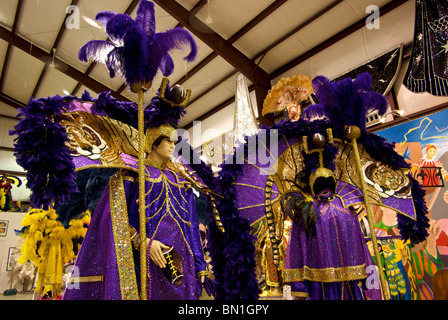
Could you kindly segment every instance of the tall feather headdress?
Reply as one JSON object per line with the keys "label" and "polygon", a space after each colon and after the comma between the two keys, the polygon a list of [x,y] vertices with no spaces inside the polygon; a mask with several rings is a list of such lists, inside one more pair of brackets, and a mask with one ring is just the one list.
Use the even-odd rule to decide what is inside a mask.
{"label": "tall feather headdress", "polygon": [[104,25],[109,40],[92,40],[85,44],[79,51],[78,56],[81,61],[86,62],[90,59],[107,65],[110,77],[114,77],[117,72],[122,76],[128,86],[141,82],[145,83],[153,80],[159,69],[165,77],[173,73],[174,63],[168,51],[175,49],[181,49],[183,45],[189,45],[191,51],[184,59],[190,62],[196,58],[197,48],[194,38],[190,33],[182,28],[171,29],[164,32],[156,33],[154,4],[146,0],[142,0],[139,5],[135,20],[126,14],[116,14],[112,11],[104,11],[97,14],[95,19]]}
{"label": "tall feather headdress", "polygon": [[319,100],[319,103],[311,105],[304,110],[302,117],[306,120],[312,120],[318,118],[325,118],[331,121],[337,131],[343,132],[344,126],[355,125],[359,127],[363,133],[367,133],[366,124],[366,115],[370,112],[377,110],[380,116],[386,112],[389,105],[385,97],[378,93],[370,91],[372,83],[372,79],[369,73],[362,73],[353,80],[349,78],[336,82],[332,82],[324,76],[318,76],[312,80],[313,91]]}

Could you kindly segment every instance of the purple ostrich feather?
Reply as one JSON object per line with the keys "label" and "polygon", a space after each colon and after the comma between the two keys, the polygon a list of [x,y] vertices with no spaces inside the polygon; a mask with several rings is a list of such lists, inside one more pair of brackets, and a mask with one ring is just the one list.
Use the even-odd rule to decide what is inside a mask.
{"label": "purple ostrich feather", "polygon": [[376,109],[381,117],[388,109],[388,103],[385,97],[379,93],[370,91],[372,82],[371,76],[367,73],[362,73],[353,80],[349,78],[336,82],[332,82],[324,76],[318,76],[312,80],[312,84],[315,94],[319,100],[319,103],[310,106],[304,110],[302,117],[306,120],[312,120],[316,118],[327,118],[333,123],[338,131],[343,132],[345,125],[355,125],[359,127],[363,133],[367,132],[365,123],[366,115]]}
{"label": "purple ostrich feather", "polygon": [[160,68],[163,76],[168,76],[173,72],[174,64],[169,52],[174,49],[181,49],[183,45],[189,45],[191,51],[184,59],[190,62],[196,58],[197,52],[197,45],[192,35],[187,31],[181,28],[170,29],[164,32],[156,33],[154,4],[146,0],[142,0],[139,5],[135,20],[126,14],[116,14],[112,11],[104,11],[97,14],[95,19],[104,25],[109,40],[91,40],[79,50],[78,56],[81,61],[86,62],[90,59],[106,65],[109,71],[110,76],[114,78],[117,71],[123,78],[128,86],[141,81],[145,82],[152,81]]}

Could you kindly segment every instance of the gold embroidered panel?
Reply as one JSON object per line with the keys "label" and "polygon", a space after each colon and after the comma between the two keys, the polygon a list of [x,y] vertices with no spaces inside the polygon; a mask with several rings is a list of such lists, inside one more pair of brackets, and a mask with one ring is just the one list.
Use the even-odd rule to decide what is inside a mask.
{"label": "gold embroidered panel", "polygon": [[120,169],[110,180],[110,204],[112,225],[116,256],[120,282],[121,296],[123,300],[138,300],[139,296],[134,265],[134,261],[133,256],[128,225],[128,214],[123,181],[123,173]]}

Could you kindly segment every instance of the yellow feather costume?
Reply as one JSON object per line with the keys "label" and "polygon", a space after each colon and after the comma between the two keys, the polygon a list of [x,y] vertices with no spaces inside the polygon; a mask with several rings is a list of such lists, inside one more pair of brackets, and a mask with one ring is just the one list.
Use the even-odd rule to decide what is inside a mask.
{"label": "yellow feather costume", "polygon": [[0,208],[4,208],[6,203],[5,190],[4,188],[0,188]]}
{"label": "yellow feather costume", "polygon": [[70,222],[69,228],[65,228],[60,222],[56,220],[57,216],[55,210],[50,208],[48,211],[37,209],[33,209],[28,212],[22,221],[22,229],[19,235],[26,238],[21,248],[22,255],[18,262],[24,264],[29,260],[35,264],[38,271],[37,275],[36,290],[46,292],[53,291],[53,298],[58,296],[62,285],[63,265],[75,259],[74,240],[78,243],[77,253],[79,250],[80,244],[87,231],[87,227],[90,222],[90,212],[86,211],[80,219],[75,219]]}

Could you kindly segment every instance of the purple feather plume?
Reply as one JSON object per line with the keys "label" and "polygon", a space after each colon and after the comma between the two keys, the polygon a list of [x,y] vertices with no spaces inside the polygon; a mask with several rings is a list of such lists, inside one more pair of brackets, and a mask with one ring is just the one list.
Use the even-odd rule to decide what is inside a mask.
{"label": "purple feather plume", "polygon": [[176,28],[160,33],[156,33],[154,4],[146,0],[142,0],[139,5],[135,20],[126,14],[116,14],[112,11],[99,12],[96,16],[96,20],[103,24],[110,41],[92,40],[87,43],[80,49],[78,56],[81,61],[87,62],[89,58],[97,62],[106,64],[112,78],[117,72],[123,77],[127,85],[143,81],[152,81],[160,69],[164,76],[169,76],[174,71],[174,64],[169,54],[172,49],[180,49],[185,45],[190,46],[190,53],[184,58],[191,63],[197,56],[197,45],[192,35],[187,31],[181,28]]}
{"label": "purple feather plume", "polygon": [[115,16],[115,12],[113,11],[103,11],[101,12],[100,12],[96,15],[95,20],[99,21],[106,29],[108,21],[114,16]]}
{"label": "purple feather plume", "polygon": [[139,26],[149,37],[153,37],[156,31],[155,16],[154,4],[152,2],[146,1],[142,1],[139,6],[137,10],[137,15],[135,20],[136,22]]}
{"label": "purple feather plume", "polygon": [[306,120],[310,120],[326,118],[335,124],[335,129],[342,133],[345,125],[355,125],[359,127],[363,133],[367,133],[365,122],[366,115],[370,112],[377,110],[379,115],[383,115],[388,110],[388,103],[384,96],[378,93],[370,91],[372,80],[371,76],[367,72],[357,76],[353,81],[349,78],[336,82],[332,82],[323,76],[317,76],[312,82],[314,92],[319,100],[318,104],[312,105],[305,109],[302,116]]}
{"label": "purple feather plume", "polygon": [[48,98],[32,99],[26,107],[19,109],[19,115],[21,119],[15,127],[9,133],[16,136],[14,143],[14,153],[17,163],[27,171],[27,187],[32,191],[30,199],[32,206],[38,208],[42,207],[47,208],[52,205],[56,207],[68,202],[72,196],[76,197],[78,193],[75,168],[70,151],[65,144],[68,140],[66,128],[58,122],[63,114],[70,110],[70,104],[72,100],[83,101],[91,101],[93,105],[91,110],[92,114],[107,116],[137,128],[138,120],[137,104],[130,102],[121,102],[110,96],[108,92],[100,93],[97,99],[93,99],[86,90],[81,99],[71,96],[53,96]]}
{"label": "purple feather plume", "polygon": [[64,144],[68,140],[65,128],[52,120],[64,112],[62,101],[62,97],[56,96],[47,99],[42,98],[37,100],[31,99],[27,107],[21,108],[19,116],[23,117],[10,133],[10,135],[16,135],[14,149],[17,163],[27,171],[27,187],[33,191],[30,198],[32,207],[43,207],[47,209],[52,203],[56,206],[69,200],[70,194],[78,192],[77,186],[74,182],[76,175],[69,149]]}
{"label": "purple feather plume", "polygon": [[321,102],[327,105],[333,106],[337,105],[336,94],[330,81],[330,80],[323,76],[317,76],[312,80],[312,84],[313,90],[318,97]]}

